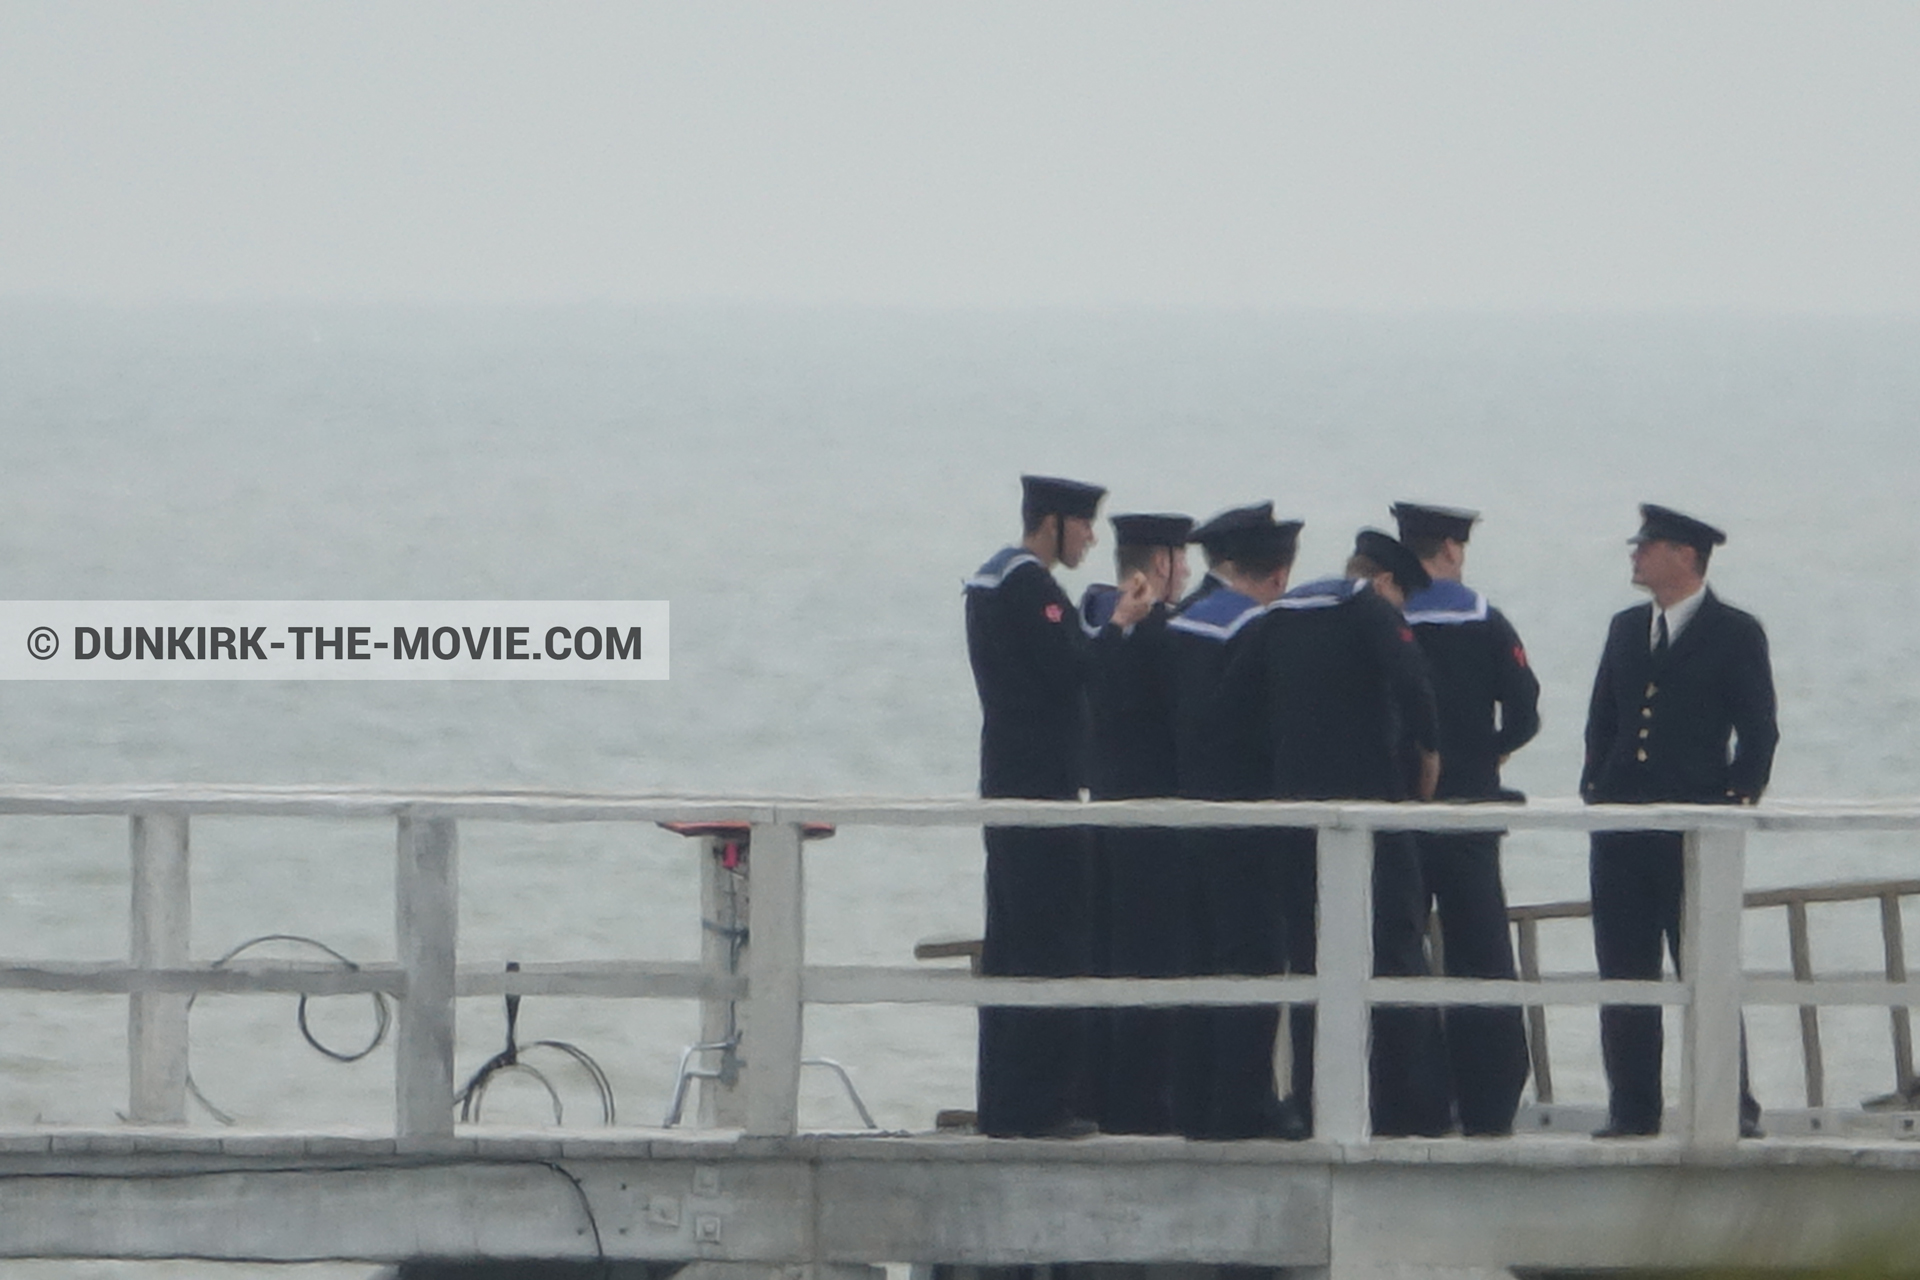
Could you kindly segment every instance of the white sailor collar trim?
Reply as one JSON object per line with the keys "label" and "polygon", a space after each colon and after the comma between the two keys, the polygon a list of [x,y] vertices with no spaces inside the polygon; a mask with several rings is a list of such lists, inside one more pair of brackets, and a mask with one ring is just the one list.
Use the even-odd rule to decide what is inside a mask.
{"label": "white sailor collar trim", "polygon": [[1329,579],[1307,584],[1299,589],[1301,594],[1288,593],[1271,604],[1268,609],[1311,610],[1337,607],[1371,589],[1371,582],[1365,578],[1349,579]]}
{"label": "white sailor collar trim", "polygon": [[1215,622],[1193,616],[1193,611],[1177,615],[1167,622],[1168,630],[1175,630],[1212,640],[1223,642],[1229,640],[1248,624],[1266,613],[1266,608],[1248,598],[1246,607],[1225,622]]}
{"label": "white sailor collar trim", "polygon": [[999,588],[1012,573],[1024,564],[1030,563],[1045,568],[1044,564],[1032,553],[1012,548],[1007,548],[991,558],[971,577],[964,581],[963,589],[978,589],[991,590]]}
{"label": "white sailor collar trim", "polygon": [[1409,624],[1456,625],[1486,620],[1490,613],[1490,604],[1483,594],[1468,588],[1460,588],[1458,592],[1423,592],[1419,595],[1433,597],[1432,603],[1420,608],[1409,607],[1404,618]]}

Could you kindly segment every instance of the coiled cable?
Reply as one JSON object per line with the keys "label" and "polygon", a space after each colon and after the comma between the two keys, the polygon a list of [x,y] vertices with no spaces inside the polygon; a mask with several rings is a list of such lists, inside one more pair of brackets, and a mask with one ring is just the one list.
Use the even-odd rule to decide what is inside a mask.
{"label": "coiled cable", "polygon": [[[523,1053],[535,1049],[551,1049],[568,1055],[586,1071],[599,1097],[604,1125],[614,1125],[616,1112],[613,1090],[605,1072],[589,1054],[569,1042],[547,1039],[540,1040],[523,1047],[517,1042],[517,1021],[521,997],[515,993],[505,996],[506,1046],[480,1067],[456,1096],[461,1122],[479,1122],[486,1090],[494,1079],[503,1074],[518,1073],[531,1076],[545,1089],[552,1107],[555,1125],[563,1124],[563,1107],[559,1093],[544,1073],[522,1060]],[[510,973],[519,972],[519,962],[508,961],[505,970]]]}
{"label": "coiled cable", "polygon": [[[375,1016],[374,1032],[367,1044],[355,1051],[336,1050],[321,1042],[311,1029],[307,1015],[309,996],[302,994],[298,1001],[296,1019],[300,1034],[312,1048],[331,1060],[342,1063],[354,1063],[368,1057],[384,1042],[390,1030],[392,1018],[391,1000],[384,992],[368,992],[372,999]],[[274,942],[299,944],[322,952],[349,971],[359,971],[360,965],[339,951],[316,939],[300,935],[275,933],[255,937],[238,944],[212,962],[211,968],[220,969],[253,947]],[[189,1068],[185,1083],[190,1094],[220,1125],[233,1126],[239,1122],[234,1116],[211,1102],[197,1084]],[[189,1014],[199,995],[198,991],[188,998],[187,1007]]]}

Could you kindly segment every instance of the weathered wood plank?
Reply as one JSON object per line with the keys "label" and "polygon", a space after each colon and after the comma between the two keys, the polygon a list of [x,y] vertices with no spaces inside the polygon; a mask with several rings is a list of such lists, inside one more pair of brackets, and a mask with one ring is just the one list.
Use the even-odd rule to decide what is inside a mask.
{"label": "weathered wood plank", "polygon": [[[186,815],[174,813],[138,813],[130,819],[131,905],[130,920],[130,959],[134,970],[184,966],[191,949],[191,913],[189,825]],[[183,1123],[185,1119],[189,1051],[188,996],[146,987],[130,994],[128,1044],[130,1085],[129,1118],[137,1123]]]}
{"label": "weathered wood plank", "polygon": [[[1805,1103],[1810,1109],[1825,1106],[1824,1065],[1817,1005],[1803,1004],[1798,1009],[1802,1046]],[[1806,898],[1785,902],[1788,924],[1790,957],[1794,979],[1807,983],[1813,980],[1810,934]]]}
{"label": "weathered wood plank", "polygon": [[[890,1003],[972,1005],[1121,1007],[1135,1005],[1222,1005],[1287,1003],[1319,999],[1323,979],[1310,976],[1255,977],[1217,976],[1181,978],[983,978],[961,971],[875,966],[820,966],[807,969],[801,992],[807,1003],[836,1004]],[[1683,1006],[1689,998],[1685,986],[1674,982],[1608,982],[1595,978],[1551,977],[1536,981],[1401,977],[1365,979],[1360,988],[1370,1002],[1421,1003],[1594,1005],[1606,1000]]]}
{"label": "weathered wood plank", "polygon": [[[1525,1015],[1529,1056],[1536,1099],[1539,1103],[1548,1104],[1554,1100],[1554,1093],[1547,1021],[1544,1007],[1536,1001],[1526,1006]],[[1523,980],[1534,981],[1541,977],[1538,947],[1538,921],[1518,918],[1515,922],[1518,943],[1517,950],[1519,974]]]}
{"label": "weathered wood plank", "polygon": [[751,835],[752,874],[755,881],[753,931],[747,961],[749,988],[743,1042],[747,1132],[758,1134],[789,1134],[796,1130],[803,1035],[804,899],[801,827],[792,823],[756,824]]}
{"label": "weathered wood plank", "polygon": [[1210,802],[1175,800],[1098,802],[852,797],[725,797],[573,792],[559,789],[485,789],[171,784],[50,786],[17,784],[0,787],[0,814],[129,815],[139,812],[221,815],[392,818],[402,815],[516,822],[636,822],[682,820],[761,822],[821,822],[884,826],[957,826],[1017,822],[1022,825],[1295,826],[1351,825],[1396,829],[1476,829],[1495,825],[1516,829],[1586,830],[1707,827],[1764,831],[1909,830],[1920,825],[1920,800],[1768,801],[1758,806],[1584,805],[1573,799],[1549,799],[1521,805],[1400,804],[1379,802]]}
{"label": "weathered wood plank", "polygon": [[0,1257],[201,1258],[250,1261],[391,1260],[408,1257],[704,1260],[788,1265],[916,1260],[985,1265],[1090,1260],[1290,1266],[1593,1267],[1824,1265],[1853,1259],[1863,1239],[1895,1247],[1911,1266],[1913,1244],[1887,1238],[1884,1227],[1920,1216],[1920,1151],[1912,1142],[1760,1142],[1709,1154],[1670,1140],[1604,1144],[1581,1140],[1188,1143],[1174,1139],[1100,1138],[1078,1143],[940,1138],[652,1139],[636,1133],[555,1147],[536,1133],[472,1137],[459,1155],[409,1156],[364,1143],[324,1154],[302,1133],[241,1135],[223,1152],[151,1129],[79,1133],[60,1148],[0,1155]]}
{"label": "weathered wood plank", "polygon": [[[1890,982],[1902,983],[1908,980],[1904,949],[1904,932],[1899,892],[1890,890],[1880,897],[1885,974]],[[1894,1061],[1895,1091],[1910,1095],[1915,1088],[1912,1042],[1909,1010],[1903,1003],[1889,1009]]]}
{"label": "weathered wood plank", "polygon": [[1876,1268],[1895,1275],[1915,1266],[1915,1244],[1890,1224],[1910,1222],[1920,1213],[1920,1180],[1888,1170],[1772,1167],[1756,1162],[1717,1168],[1577,1165],[1506,1168],[1486,1166],[1421,1170],[1404,1166],[1333,1172],[1332,1254],[1361,1269],[1416,1261],[1424,1266],[1595,1269],[1694,1269],[1753,1271],[1856,1265],[1869,1249]]}
{"label": "weathered wood plank", "polygon": [[1373,836],[1365,829],[1321,828],[1317,835],[1317,859],[1319,932],[1316,959],[1320,986],[1314,1052],[1314,1133],[1334,1142],[1363,1141],[1369,1132],[1368,1075],[1369,1014],[1364,993],[1372,967],[1372,902]]}
{"label": "weathered wood plank", "polygon": [[1684,838],[1681,969],[1695,997],[1685,1010],[1682,1077],[1684,1127],[1691,1144],[1701,1147],[1731,1146],[1738,1137],[1742,1050],[1741,895],[1744,878],[1744,833],[1739,830],[1693,829]]}
{"label": "weathered wood plank", "polygon": [[396,865],[396,948],[406,981],[395,1024],[396,1132],[403,1142],[429,1141],[452,1136],[454,1120],[455,957],[458,949],[457,830],[450,819],[404,816],[399,820]]}

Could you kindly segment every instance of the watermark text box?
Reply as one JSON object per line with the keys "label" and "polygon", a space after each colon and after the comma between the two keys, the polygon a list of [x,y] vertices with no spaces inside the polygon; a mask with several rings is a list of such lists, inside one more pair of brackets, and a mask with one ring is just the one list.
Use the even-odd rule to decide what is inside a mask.
{"label": "watermark text box", "polygon": [[669,605],[661,601],[0,601],[0,680],[666,680],[669,674]]}

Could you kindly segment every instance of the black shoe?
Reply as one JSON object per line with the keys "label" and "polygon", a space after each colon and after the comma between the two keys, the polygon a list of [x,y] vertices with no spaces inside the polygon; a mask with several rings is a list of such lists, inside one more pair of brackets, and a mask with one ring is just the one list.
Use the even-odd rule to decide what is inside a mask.
{"label": "black shoe", "polygon": [[1631,1124],[1609,1119],[1607,1124],[1592,1132],[1592,1137],[1603,1140],[1624,1138],[1657,1136],[1661,1130],[1657,1121],[1651,1124]]}
{"label": "black shoe", "polygon": [[1260,1109],[1251,1132],[1242,1136],[1287,1141],[1301,1141],[1311,1137],[1311,1122],[1292,1099],[1269,1099]]}
{"label": "black shoe", "polygon": [[1258,1139],[1288,1141],[1300,1141],[1312,1137],[1310,1120],[1293,1100],[1270,1097],[1250,1110],[1241,1108],[1229,1119],[1215,1118],[1182,1130],[1184,1136],[1197,1141],[1241,1141]]}
{"label": "black shoe", "polygon": [[1080,1139],[1098,1134],[1100,1130],[1094,1121],[1078,1117],[1069,1117],[1050,1126],[1031,1129],[1014,1129],[987,1131],[985,1136],[996,1138]]}
{"label": "black shoe", "polygon": [[1098,1125],[1095,1121],[1081,1117],[1070,1117],[1047,1129],[1029,1136],[1061,1140],[1075,1140],[1098,1135],[1101,1131]]}
{"label": "black shoe", "polygon": [[1276,1140],[1281,1141],[1302,1141],[1311,1138],[1311,1129],[1306,1120],[1295,1112],[1288,1110],[1273,1114],[1265,1115],[1252,1122],[1230,1127],[1214,1127],[1191,1136],[1198,1140],[1211,1141]]}
{"label": "black shoe", "polygon": [[1750,1118],[1742,1116],[1739,1123],[1739,1138],[1744,1139],[1757,1139],[1765,1137],[1765,1133],[1760,1125],[1757,1117]]}
{"label": "black shoe", "polygon": [[1260,1136],[1285,1141],[1303,1141],[1312,1137],[1312,1127],[1310,1121],[1300,1110],[1289,1101],[1282,1101],[1277,1112],[1267,1117]]}

